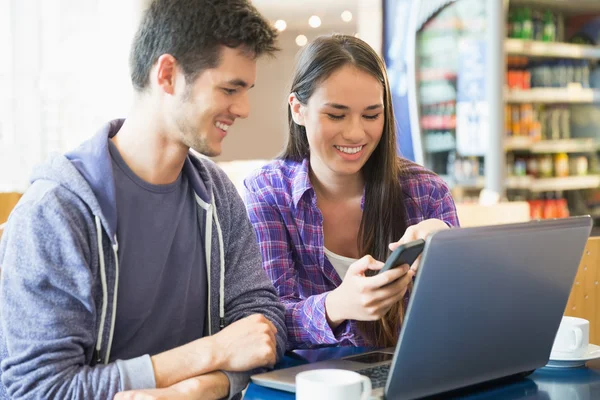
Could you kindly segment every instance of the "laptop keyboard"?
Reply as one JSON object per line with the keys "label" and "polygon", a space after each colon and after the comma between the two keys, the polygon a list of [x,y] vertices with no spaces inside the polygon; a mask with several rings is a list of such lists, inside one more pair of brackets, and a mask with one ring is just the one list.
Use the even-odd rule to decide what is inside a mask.
{"label": "laptop keyboard", "polygon": [[390,364],[385,364],[387,365],[382,365],[374,367],[358,370],[356,372],[362,375],[366,376],[370,378],[373,389],[384,387],[386,383],[390,370]]}

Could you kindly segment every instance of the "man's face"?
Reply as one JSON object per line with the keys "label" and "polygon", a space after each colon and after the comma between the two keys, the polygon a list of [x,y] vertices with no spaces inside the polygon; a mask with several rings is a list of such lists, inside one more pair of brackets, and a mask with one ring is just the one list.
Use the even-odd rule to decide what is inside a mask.
{"label": "man's face", "polygon": [[228,130],[237,118],[246,118],[249,114],[249,107],[248,90],[253,87],[256,79],[256,60],[239,50],[223,46],[221,50],[219,65],[215,68],[208,69],[202,72],[195,81],[187,84],[178,106],[174,111],[175,115],[175,124],[178,129],[182,143],[200,153],[209,156],[218,156],[222,150],[222,141],[225,137]]}

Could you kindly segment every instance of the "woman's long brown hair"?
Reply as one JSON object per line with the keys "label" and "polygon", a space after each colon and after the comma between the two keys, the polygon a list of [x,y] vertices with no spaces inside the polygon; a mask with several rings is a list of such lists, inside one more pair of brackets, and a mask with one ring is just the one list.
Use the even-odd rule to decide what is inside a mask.
{"label": "woman's long brown hair", "polygon": [[[337,70],[346,65],[351,65],[370,74],[380,81],[384,90],[384,126],[382,135],[379,143],[362,169],[365,183],[364,209],[358,235],[358,249],[361,256],[369,254],[378,260],[385,260],[389,253],[388,243],[396,241],[404,234],[407,227],[406,210],[404,204],[404,197],[400,183],[401,162],[396,153],[396,129],[389,84],[384,63],[368,44],[352,36],[336,34],[317,38],[305,47],[299,56],[290,91],[295,94],[299,102],[305,105],[318,86]],[[388,347],[396,344],[400,327],[405,313],[404,301],[400,301],[391,308],[383,318],[375,322],[359,322],[360,331],[377,346]],[[300,161],[309,157],[310,151],[305,128],[295,123],[288,107],[289,135],[286,148],[279,158]]]}

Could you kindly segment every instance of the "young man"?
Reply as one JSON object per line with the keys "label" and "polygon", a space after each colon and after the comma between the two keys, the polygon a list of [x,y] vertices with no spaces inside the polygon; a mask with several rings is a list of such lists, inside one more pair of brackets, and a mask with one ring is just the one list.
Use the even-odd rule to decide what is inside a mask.
{"label": "young man", "polygon": [[58,156],[34,172],[33,183],[11,215],[0,245],[1,362],[2,384],[0,390],[12,398],[85,399],[198,397],[206,398],[235,397],[247,384],[251,369],[273,365],[285,347],[284,309],[262,268],[258,246],[243,203],[233,185],[213,162],[193,156],[189,148],[212,157],[221,153],[221,143],[234,121],[249,114],[247,91],[255,84],[257,57],[275,52],[275,31],[246,0],[154,0],[146,12],[133,44],[130,63],[136,99],[127,119],[110,122],[90,140],[64,156]]}

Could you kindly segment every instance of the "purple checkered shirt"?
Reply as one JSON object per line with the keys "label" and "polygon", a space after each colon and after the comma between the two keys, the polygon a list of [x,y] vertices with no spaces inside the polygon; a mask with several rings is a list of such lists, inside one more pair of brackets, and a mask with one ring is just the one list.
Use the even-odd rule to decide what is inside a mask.
{"label": "purple checkered shirt", "polygon": [[[342,283],[342,279],[324,254],[323,218],[316,202],[316,196],[309,178],[309,160],[301,161],[274,160],[245,179],[244,199],[250,219],[254,227],[263,258],[263,266],[274,285],[286,309],[286,321],[288,332],[288,349],[337,345],[366,346],[371,344],[357,329],[356,320],[347,320],[332,331],[327,321],[325,309],[325,299],[329,292],[336,288]],[[418,164],[409,163],[401,182],[405,196],[405,204],[409,227],[431,217],[445,221],[449,226],[459,226],[455,205],[447,185],[436,175],[431,174]]]}

